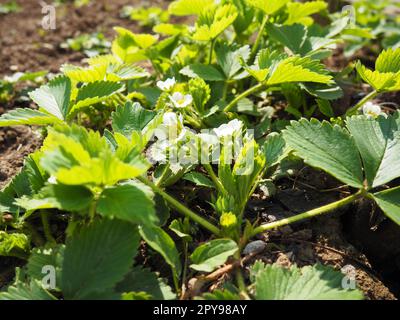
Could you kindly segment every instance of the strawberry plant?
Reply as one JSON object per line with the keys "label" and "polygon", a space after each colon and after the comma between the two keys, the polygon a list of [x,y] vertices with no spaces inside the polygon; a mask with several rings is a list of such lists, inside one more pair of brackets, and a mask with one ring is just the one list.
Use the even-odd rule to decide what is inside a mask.
{"label": "strawberry plant", "polygon": [[[160,8],[124,9],[125,15],[153,31],[137,33],[122,27],[115,27],[116,36],[109,49],[101,37],[87,46],[87,36],[66,42],[74,50],[94,50],[84,67],[65,63],[54,78],[29,93],[32,107],[9,110],[0,117],[0,127],[27,125],[41,128],[42,146],[25,159],[23,168],[0,193],[0,254],[25,261],[25,266],[16,269],[14,280],[0,294],[0,299],[121,299],[125,300],[194,298],[201,299],[363,299],[363,293],[357,288],[347,289],[342,286],[343,274],[327,266],[283,267],[256,261],[262,252],[248,252],[255,238],[287,225],[345,208],[361,199],[375,203],[392,222],[400,226],[400,111],[383,109],[373,101],[380,93],[400,91],[400,49],[385,49],[377,57],[374,71],[357,61],[356,77],[351,68],[333,72],[326,63],[336,46],[349,43],[348,35],[367,35],[367,29],[351,24],[349,12],[329,13],[327,3],[320,1],[202,0],[175,0],[166,11]],[[281,177],[289,177],[297,162],[324,172],[344,185],[351,194],[331,203],[266,223],[248,213],[249,204],[267,184],[276,190]],[[348,80],[364,82],[373,89],[369,94],[342,110],[334,103],[345,94],[341,85]],[[232,271],[225,288],[206,293],[205,286]],[[193,25],[173,22],[173,17],[196,17]],[[49,269],[55,277],[44,277],[43,271]],[[315,17],[324,17],[328,23],[319,24]],[[286,101],[282,108],[275,107],[279,101]],[[197,281],[189,288],[189,277]],[[252,259],[252,266],[246,267],[247,259]]]}

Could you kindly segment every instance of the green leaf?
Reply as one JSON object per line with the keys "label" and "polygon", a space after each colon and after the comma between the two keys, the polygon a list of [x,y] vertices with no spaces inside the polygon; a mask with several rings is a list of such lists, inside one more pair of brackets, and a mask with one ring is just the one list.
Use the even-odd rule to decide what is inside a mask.
{"label": "green leaf", "polygon": [[273,39],[281,43],[286,47],[290,49],[293,53],[298,54],[303,54],[311,50],[306,41],[307,39],[307,28],[300,24],[296,24],[289,26],[282,26],[269,23],[265,26],[266,30],[266,33]]}
{"label": "green leaf", "polygon": [[185,180],[193,182],[195,185],[205,187],[211,188],[215,188],[214,183],[207,177],[201,173],[197,172],[191,172],[186,174],[185,174],[183,178]]}
{"label": "green leaf", "polygon": [[128,102],[123,106],[117,107],[116,111],[112,113],[112,125],[114,132],[120,133],[129,138],[131,137],[134,131],[139,131],[143,130],[146,126],[155,116],[156,112],[144,109],[139,103]]}
{"label": "green leaf", "polygon": [[27,109],[18,108],[13,110],[12,110],[7,113],[3,114],[0,118],[0,127],[7,126],[24,125],[28,125],[43,126],[60,122],[60,119],[52,115],[47,114],[36,110],[25,108]]}
{"label": "green leaf", "polygon": [[30,240],[25,234],[21,233],[8,233],[4,231],[0,231],[0,256],[14,256],[18,257],[25,256],[29,252],[30,248]]}
{"label": "green leaf", "polygon": [[261,10],[267,15],[272,15],[275,13],[288,3],[291,0],[246,0],[246,1],[249,5]]}
{"label": "green leaf", "polygon": [[104,219],[100,221],[96,221],[88,226],[76,231],[67,241],[64,256],[61,287],[65,299],[90,299],[114,287],[128,272],[139,245],[140,238],[136,227],[131,224],[117,220],[110,220]]}
{"label": "green leaf", "polygon": [[272,133],[268,135],[266,140],[263,146],[263,150],[265,155],[266,160],[266,164],[270,167],[275,166],[275,165],[280,163],[281,160],[287,156],[288,152],[285,141],[282,135],[283,134],[274,133]]}
{"label": "green leaf", "polygon": [[238,47],[229,46],[223,43],[224,44],[218,44],[215,49],[219,66],[221,67],[227,79],[232,79],[242,68],[241,61],[247,62],[250,57],[250,47],[247,45],[237,48]]}
{"label": "green leaf", "polygon": [[329,123],[325,121],[322,123],[315,119],[308,120],[302,119],[298,121],[292,121],[290,126],[283,131],[284,138],[289,147],[293,149],[296,155],[302,158],[308,164],[314,167],[324,170],[339,180],[347,184],[356,188],[363,188],[363,176],[361,160],[354,141],[346,130],[336,125],[333,126]]}
{"label": "green leaf", "polygon": [[16,281],[13,285],[9,286],[6,292],[0,292],[0,300],[20,300],[18,301],[25,300],[57,300],[56,298],[43,288],[41,282],[37,280],[31,280],[28,284],[20,281]]}
{"label": "green leaf", "polygon": [[385,91],[396,90],[396,83],[398,76],[397,74],[391,72],[387,73],[382,73],[378,71],[373,71],[367,68],[359,62],[356,65],[356,69],[361,78],[377,91]]}
{"label": "green leaf", "polygon": [[91,191],[84,187],[78,186],[70,186],[59,184],[49,184],[40,190],[38,194],[31,198],[27,197],[18,198],[15,203],[28,211],[34,211],[42,209],[49,209],[54,208],[67,211],[81,211],[87,209],[90,205],[94,198],[94,197]]}
{"label": "green leaf", "polygon": [[288,17],[285,24],[290,25],[297,23],[301,23],[307,25],[313,24],[313,20],[309,16],[313,14],[317,13],[327,8],[327,3],[324,1],[311,1],[303,3],[296,2],[292,2],[288,3],[287,7]]}
{"label": "green leaf", "polygon": [[176,245],[171,237],[162,229],[158,227],[154,226],[148,226],[144,225],[140,227],[139,231],[141,235],[148,245],[154,250],[163,256],[167,264],[169,264],[172,269],[174,276],[178,278],[181,273],[182,269],[179,254],[177,250]]}
{"label": "green leaf", "polygon": [[322,64],[319,63],[319,61],[306,58],[290,57],[280,62],[271,72],[271,74],[267,82],[268,85],[274,85],[283,83],[294,82],[309,82],[329,84],[332,83],[332,76],[328,75],[327,71]]}
{"label": "green leaf", "polygon": [[207,81],[223,81],[225,80],[225,76],[218,70],[214,67],[210,65],[200,64],[192,64],[187,66],[180,70],[180,73],[191,78],[194,78],[199,77]]}
{"label": "green leaf", "polygon": [[207,7],[207,10],[202,10],[196,25],[196,30],[192,36],[193,39],[197,41],[209,41],[215,39],[236,20],[238,14],[237,10],[235,6],[231,4],[225,4],[227,5],[217,6],[216,5]]}
{"label": "green leaf", "polygon": [[251,275],[255,284],[255,296],[257,300],[362,300],[363,296],[362,292],[358,290],[346,290],[342,288],[342,280],[345,276],[331,267],[323,266],[319,264],[300,268],[293,266],[289,269],[281,267],[275,264],[271,265],[266,265],[258,260],[251,270]]}
{"label": "green leaf", "polygon": [[176,299],[176,295],[173,293],[171,288],[155,273],[141,267],[134,267],[116,287],[116,290],[121,293],[137,292],[144,292],[150,295],[151,299],[158,300],[172,300]]}
{"label": "green leaf", "polygon": [[372,188],[388,183],[396,178],[400,177],[400,163],[399,159],[400,151],[400,112],[396,112],[393,116],[391,115],[387,117],[381,116],[376,119],[370,119],[365,116],[354,116],[347,119],[347,126],[354,139],[363,161],[368,185]]}
{"label": "green leaf", "polygon": [[42,108],[59,119],[61,120],[65,120],[69,112],[69,108],[71,93],[71,82],[69,78],[64,76],[61,76],[54,79],[47,84],[29,93],[30,98],[41,108]]}
{"label": "green leaf", "polygon": [[239,249],[235,241],[228,239],[215,239],[207,242],[197,247],[190,257],[192,264],[189,266],[194,270],[206,272],[211,272],[213,271],[226,262],[229,257],[236,253]]}
{"label": "green leaf", "polygon": [[400,187],[397,187],[377,193],[372,195],[377,204],[378,204],[386,215],[397,224],[400,225]]}
{"label": "green leaf", "polygon": [[200,14],[203,10],[209,6],[214,4],[214,0],[178,0],[174,1],[169,5],[168,12],[173,15],[179,16],[196,15]]}
{"label": "green leaf", "polygon": [[64,255],[65,245],[57,245],[56,247],[48,248],[37,248],[33,249],[30,257],[26,266],[28,275],[33,279],[41,281],[46,274],[47,273],[43,273],[43,267],[47,266],[51,266],[55,268],[56,283],[56,289],[60,290],[59,286],[61,282],[62,267]]}
{"label": "green leaf", "polygon": [[122,88],[122,84],[116,82],[108,81],[97,81],[88,84],[79,89],[76,100],[71,109],[71,113],[72,115],[80,109],[99,103],[105,100]]}
{"label": "green leaf", "polygon": [[153,197],[151,190],[146,190],[147,188],[143,185],[135,184],[131,183],[108,188],[103,191],[98,201],[97,210],[99,213],[106,217],[119,219],[139,224],[148,224],[157,223],[158,219],[155,213]]}
{"label": "green leaf", "polygon": [[389,48],[389,49],[382,51],[378,57],[375,64],[375,69],[380,72],[385,73],[392,72],[397,74],[400,70],[400,48],[395,49]]}
{"label": "green leaf", "polygon": [[327,117],[334,117],[334,113],[331,105],[329,101],[328,100],[318,99],[316,101],[319,109],[321,113]]}
{"label": "green leaf", "polygon": [[232,292],[227,289],[222,290],[216,289],[218,290],[215,290],[211,293],[207,293],[203,294],[202,298],[205,300],[227,300],[231,301],[236,300],[241,300],[241,298],[239,294],[234,292]]}

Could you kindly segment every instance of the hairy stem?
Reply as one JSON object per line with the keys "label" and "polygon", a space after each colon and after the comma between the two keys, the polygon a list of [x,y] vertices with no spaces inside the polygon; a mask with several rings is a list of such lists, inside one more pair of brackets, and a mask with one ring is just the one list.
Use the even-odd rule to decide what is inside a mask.
{"label": "hairy stem", "polygon": [[355,106],[351,108],[346,112],[346,116],[348,117],[356,114],[357,112],[365,103],[374,98],[378,95],[378,91],[374,90],[371,92],[358,102]]}
{"label": "hairy stem", "polygon": [[217,188],[221,193],[226,194],[226,191],[220,180],[216,175],[211,165],[209,164],[203,164],[204,167],[207,171],[210,176],[211,179]]}
{"label": "hairy stem", "polygon": [[255,56],[257,52],[258,46],[259,48],[260,42],[261,40],[263,35],[263,31],[265,27],[267,22],[268,22],[268,15],[265,15],[265,16],[260,27],[260,29],[258,33],[257,37],[254,44],[252,48],[251,54],[251,58],[252,60]]}
{"label": "hairy stem", "polygon": [[245,98],[250,95],[262,89],[265,85],[264,83],[260,83],[250,88],[246,91],[239,95],[233,100],[224,108],[224,112],[229,112],[241,99]]}
{"label": "hairy stem", "polygon": [[43,210],[41,210],[40,214],[44,232],[44,234],[46,238],[46,240],[52,244],[56,244],[57,243],[55,239],[52,235],[48,217],[48,213]]}
{"label": "hairy stem", "polygon": [[299,214],[289,218],[282,219],[278,221],[266,224],[261,225],[253,230],[251,237],[263,232],[269,230],[284,226],[304,219],[310,218],[326,213],[330,212],[348,204],[349,204],[363,195],[363,191],[360,191],[355,194],[338,201],[306,212],[301,214]]}
{"label": "hairy stem", "polygon": [[215,226],[208,221],[197,214],[188,208],[172,197],[145,177],[138,177],[137,179],[143,183],[147,185],[155,192],[159,194],[180,213],[188,217],[202,226],[211,232],[216,235],[220,235],[220,230]]}

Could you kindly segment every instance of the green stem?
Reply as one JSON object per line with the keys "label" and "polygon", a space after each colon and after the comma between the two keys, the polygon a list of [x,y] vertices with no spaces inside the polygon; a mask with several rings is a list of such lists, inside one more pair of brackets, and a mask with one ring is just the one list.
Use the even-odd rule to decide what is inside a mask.
{"label": "green stem", "polygon": [[227,193],[219,178],[216,175],[211,165],[209,164],[203,164],[204,167],[207,171],[215,185],[222,194],[226,194]]}
{"label": "green stem", "polygon": [[250,95],[262,89],[265,85],[264,83],[260,83],[250,88],[246,91],[239,95],[233,100],[224,108],[224,112],[229,112],[241,99],[245,98]]}
{"label": "green stem", "polygon": [[255,56],[261,40],[262,39],[263,31],[265,27],[267,22],[268,22],[268,15],[265,15],[265,16],[260,27],[260,29],[258,33],[257,37],[254,44],[252,48],[251,54],[251,58],[252,60]]}
{"label": "green stem", "polygon": [[355,200],[362,196],[364,192],[360,191],[355,194],[338,201],[306,212],[301,214],[299,214],[289,218],[282,219],[278,221],[262,225],[254,229],[250,237],[254,236],[265,231],[273,229],[287,225],[304,219],[310,218],[326,213],[330,212],[351,203]]}
{"label": "green stem", "polygon": [[378,91],[374,90],[371,92],[358,102],[355,106],[351,108],[346,112],[346,116],[348,117],[356,114],[357,112],[365,103],[374,98],[378,95]]}
{"label": "green stem", "polygon": [[220,235],[220,230],[215,226],[208,221],[197,214],[185,206],[165,192],[148,179],[144,177],[138,177],[137,179],[143,183],[147,185],[155,192],[159,194],[179,212],[184,215],[188,217],[202,226],[211,232],[216,235]]}
{"label": "green stem", "polygon": [[214,52],[215,39],[213,39],[212,41],[211,39],[210,51],[209,53],[208,64],[211,64],[212,62],[213,50]]}
{"label": "green stem", "polygon": [[57,243],[55,239],[52,235],[48,217],[48,213],[42,210],[40,213],[42,223],[45,236],[48,242],[52,243],[50,244],[55,244]]}
{"label": "green stem", "polygon": [[170,163],[166,164],[165,163],[165,167],[159,179],[157,180],[156,185],[158,187],[160,187],[161,186],[163,181],[167,175],[168,171],[170,168]]}

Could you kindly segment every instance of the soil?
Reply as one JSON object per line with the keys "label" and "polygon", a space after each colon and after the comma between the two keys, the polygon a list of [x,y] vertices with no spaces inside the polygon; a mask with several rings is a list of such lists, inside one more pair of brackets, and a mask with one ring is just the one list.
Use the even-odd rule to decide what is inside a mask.
{"label": "soil", "polygon": [[[339,269],[349,265],[355,268],[357,283],[369,299],[393,299],[400,296],[398,272],[400,264],[399,246],[392,251],[382,250],[382,246],[400,244],[400,238],[388,221],[380,221],[377,228],[371,230],[370,221],[371,209],[369,204],[359,204],[339,212],[283,228],[278,231],[266,233],[259,237],[267,242],[267,249],[256,257],[270,263],[276,262],[285,266],[295,264],[302,266],[316,263],[329,264]],[[50,31],[44,31],[41,26],[42,14],[39,0],[16,0],[22,8],[21,12],[0,16],[0,77],[12,74],[17,71],[41,71],[58,72],[60,66],[65,63],[80,64],[84,57],[82,53],[61,49],[59,45],[67,39],[83,33],[102,32],[111,40],[114,34],[112,27],[121,26],[137,32],[140,29],[136,23],[119,17],[120,10],[124,5],[133,4],[133,0],[94,1],[88,6],[76,9],[71,3],[57,7],[57,29]],[[246,214],[251,220],[261,216],[261,222],[267,222],[314,208],[338,200],[347,190],[341,188],[327,193],[320,190],[338,187],[338,183],[320,172],[305,169],[300,171],[295,181],[283,179],[279,182],[277,195],[271,200],[256,194],[250,203]],[[25,156],[39,147],[41,143],[40,135],[36,129],[24,127],[0,128],[0,188],[4,187],[11,178],[20,170]],[[0,286],[12,279],[14,267],[21,263],[16,259],[0,258]],[[339,51],[327,63],[333,70],[342,68],[347,62],[342,59]],[[347,106],[356,98],[354,90],[349,88],[345,99],[337,104]],[[13,101],[6,105],[0,105],[0,114],[17,107],[22,107],[21,102]],[[380,97],[381,101],[399,102],[400,94],[392,94],[387,96]],[[199,199],[194,199],[192,206],[200,212],[204,211],[204,206]],[[148,1],[166,7],[166,1],[154,1]],[[143,247],[143,261],[146,262],[146,249]],[[202,242],[207,237],[201,234]]]}

